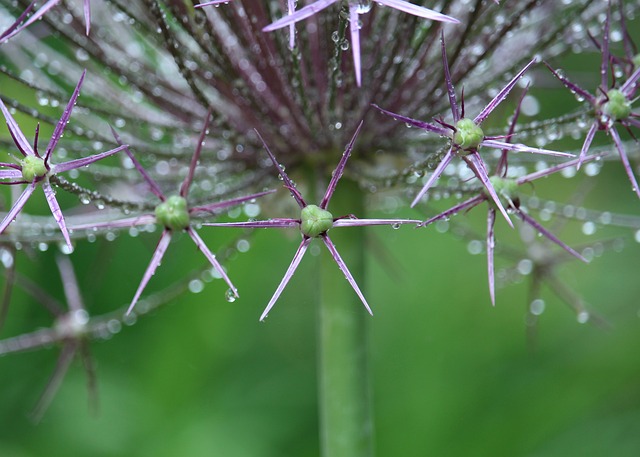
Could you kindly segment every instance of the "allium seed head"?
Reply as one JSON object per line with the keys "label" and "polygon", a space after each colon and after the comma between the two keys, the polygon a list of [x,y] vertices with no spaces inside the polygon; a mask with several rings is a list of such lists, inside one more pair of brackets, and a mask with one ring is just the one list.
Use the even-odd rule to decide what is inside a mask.
{"label": "allium seed head", "polygon": [[621,91],[616,89],[612,89],[607,92],[607,99],[602,108],[603,113],[605,114],[615,121],[626,119],[631,113],[631,103]]}
{"label": "allium seed head", "polygon": [[165,201],[159,204],[155,209],[155,214],[157,221],[168,229],[177,231],[186,229],[189,225],[190,221],[186,198],[176,195],[171,196]]}
{"label": "allium seed head", "polygon": [[333,227],[333,217],[331,213],[315,205],[309,205],[301,210],[301,232],[308,237],[314,238],[324,233]]}
{"label": "allium seed head", "polygon": [[35,156],[28,155],[21,161],[22,173],[22,177],[27,181],[31,182],[35,179],[44,177],[47,173],[47,168],[45,162],[42,158]]}
{"label": "allium seed head", "polygon": [[456,130],[453,139],[454,143],[462,149],[466,150],[471,149],[477,149],[480,144],[484,139],[484,132],[472,119],[462,118],[455,124]]}

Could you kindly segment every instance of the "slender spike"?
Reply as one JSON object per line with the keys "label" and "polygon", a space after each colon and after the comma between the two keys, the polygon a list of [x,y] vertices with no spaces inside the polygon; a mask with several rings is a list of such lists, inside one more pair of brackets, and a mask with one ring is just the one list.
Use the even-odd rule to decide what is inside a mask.
{"label": "slender spike", "polygon": [[[50,0],[41,7],[27,20],[21,25],[19,25],[24,19],[28,13],[27,11],[23,12],[15,23],[8,28],[12,31],[6,30],[0,37],[0,43],[1,43],[11,38],[34,22],[38,20],[49,10],[60,2],[60,0]],[[29,11],[33,10],[31,9],[34,2],[26,9]]]}
{"label": "slender spike", "polygon": [[591,145],[594,138],[595,134],[598,129],[598,125],[597,121],[593,123],[588,131],[579,156],[577,165],[577,169],[581,169],[580,168],[586,157],[586,155]]}
{"label": "slender spike", "polygon": [[263,321],[267,316],[273,307],[296,270],[306,251],[312,239],[307,237],[304,237],[299,246],[284,276],[271,299],[260,317],[259,321]]}
{"label": "slender spike", "polygon": [[154,214],[144,214],[116,220],[112,220],[100,222],[91,222],[83,224],[77,224],[67,227],[71,230],[110,229],[117,229],[128,228],[142,225],[155,224],[156,219]]}
{"label": "slender spike", "polygon": [[202,130],[200,134],[196,148],[191,160],[188,172],[180,188],[179,192],[181,197],[186,198],[195,173],[195,169],[197,165],[210,122],[212,111],[209,107]]}
{"label": "slender spike", "polygon": [[78,346],[78,342],[74,340],[70,340],[64,344],[58,359],[54,372],[50,378],[33,411],[31,417],[34,422],[39,422],[50,405],[75,355]]}
{"label": "slender spike", "polygon": [[87,386],[90,410],[97,415],[99,412],[99,400],[97,384],[97,378],[96,367],[87,342],[86,340],[80,340],[79,343],[80,344],[79,349],[80,355],[87,379]]}
{"label": "slender spike", "polygon": [[275,218],[272,219],[261,221],[233,222],[211,223],[206,222],[201,224],[205,226],[224,227],[233,227],[256,228],[281,228],[300,227],[300,219],[291,219]]}
{"label": "slender spike", "polygon": [[518,209],[516,212],[524,222],[530,225],[548,239],[560,247],[573,256],[586,263],[589,263],[589,261],[576,251],[567,245],[558,238],[552,233],[545,228],[534,219],[530,216],[524,212]]}
{"label": "slender spike", "polygon": [[441,45],[443,65],[445,73],[445,80],[452,113],[453,117],[454,125],[460,120],[460,115],[459,110],[456,99],[455,90],[452,83],[449,66],[447,58],[445,42],[444,35],[444,31],[441,31]]}
{"label": "slender spike", "polygon": [[354,144],[363,124],[362,120],[358,125],[355,132],[345,150],[336,168],[333,173],[332,178],[327,188],[324,196],[320,204],[320,209],[326,209],[332,196],[343,173],[354,146]]}
{"label": "slender spike", "polygon": [[546,67],[551,71],[554,76],[564,84],[567,88],[580,96],[590,103],[595,105],[596,101],[596,97],[575,84],[570,81],[565,77],[557,73],[547,62],[543,62]]}
{"label": "slender spike", "polygon": [[615,128],[611,128],[609,131],[613,139],[620,156],[622,162],[626,173],[632,185],[633,190],[640,199],[640,188],[637,181],[620,137]]}
{"label": "slender spike", "polygon": [[192,213],[203,212],[212,213],[220,211],[220,210],[235,206],[239,204],[259,198],[259,197],[273,193],[277,190],[272,189],[266,191],[239,197],[219,202],[193,207],[189,209],[189,213],[194,214]]}
{"label": "slender spike", "polygon": [[258,131],[254,129],[256,133],[261,141],[264,147],[272,162],[278,171],[279,174],[282,178],[285,184],[285,187],[289,189],[289,190],[301,209],[307,206],[307,205],[299,191],[295,187],[293,183],[277,161],[275,157],[270,150],[268,146]]}
{"label": "slender spike", "polygon": [[171,231],[165,229],[163,232],[149,264],[145,272],[137,290],[125,314],[125,315],[129,315],[132,311],[140,296],[149,281],[154,274],[162,259],[171,240]]}
{"label": "slender spike", "polygon": [[361,66],[360,43],[360,36],[359,15],[357,9],[358,8],[357,4],[349,3],[349,19],[350,27],[351,45],[354,62],[354,67],[357,87],[361,87]]}
{"label": "slender spike", "polygon": [[14,31],[16,31],[20,25],[26,18],[31,12],[34,8],[37,0],[33,0],[27,7],[20,15],[13,24],[6,29],[0,36],[0,43],[4,42],[5,40],[14,35]]}
{"label": "slender spike", "polygon": [[[132,162],[137,171],[141,174],[143,178],[147,183],[152,193],[158,197],[161,201],[165,201],[166,198],[160,189],[158,185],[145,170],[140,163],[125,144],[124,150]],[[110,126],[112,134],[118,144],[123,145],[120,137],[118,133]]]}
{"label": "slender spike", "polygon": [[71,262],[68,256],[62,255],[56,255],[56,261],[60,274],[64,291],[67,304],[70,311],[80,311],[85,309],[79,288],[77,279]]}
{"label": "slender spike", "polygon": [[51,155],[64,132],[70,118],[80,92],[80,90],[87,72],[86,68],[83,72],[63,113],[55,128],[45,152],[44,161],[48,163]]}
{"label": "slender spike", "polygon": [[[509,127],[507,134],[504,138],[510,139],[514,135],[515,129],[520,113],[522,104],[525,97],[529,90],[530,84],[527,84],[525,88],[522,92],[513,114]],[[507,163],[508,150],[504,148],[501,152],[500,160],[499,160],[495,170],[495,176],[506,177],[508,170],[508,161]]]}
{"label": "slender spike", "polygon": [[479,144],[482,146],[500,150],[507,150],[517,152],[524,152],[545,155],[560,157],[567,157],[571,158],[576,157],[572,154],[563,152],[544,149],[540,148],[530,147],[523,144],[513,143],[491,139],[485,139]]}
{"label": "slender spike", "polygon": [[0,97],[0,107],[13,140],[19,150],[24,156],[35,155],[31,145],[24,135],[17,123],[5,105]]}
{"label": "slender spike", "polygon": [[73,248],[63,214],[55,196],[55,192],[49,183],[48,179],[42,180],[42,187],[45,194],[46,199],[51,210],[53,216],[61,231],[69,249],[72,253]]}
{"label": "slender spike", "polygon": [[454,155],[453,150],[450,148],[443,159],[438,165],[426,183],[411,203],[410,207],[414,207],[422,198],[439,177],[446,168],[451,161]]}
{"label": "slender spike", "polygon": [[406,224],[418,224],[422,221],[418,220],[398,219],[369,219],[347,218],[336,220],[333,224],[333,228],[340,227],[370,226],[379,226],[381,225],[394,226]]}
{"label": "slender spike", "polygon": [[[290,49],[294,49],[295,45],[295,35],[296,31],[294,22],[289,25],[290,36],[289,37],[289,45]],[[292,15],[295,12],[296,0],[287,0],[287,11],[288,15]]]}
{"label": "slender spike", "polygon": [[13,205],[0,224],[0,233],[4,233],[9,224],[15,219],[26,203],[28,199],[34,191],[38,183],[34,181],[28,185]]}
{"label": "slender spike", "polygon": [[86,35],[89,36],[91,24],[91,17],[90,0],[84,0],[84,5],[83,7],[84,11],[85,27]]}
{"label": "slender spike", "polygon": [[214,254],[211,252],[202,239],[198,234],[192,227],[188,227],[186,230],[198,248],[205,256],[231,289],[235,297],[239,297],[237,289],[233,284],[221,265],[217,260]]}
{"label": "slender spike", "polygon": [[388,115],[393,118],[414,126],[443,136],[449,136],[450,132],[449,130],[433,124],[421,121],[400,115],[383,109],[375,104],[371,105],[383,113]]}
{"label": "slender spike", "polygon": [[474,123],[480,125],[488,116],[507,96],[519,80],[530,67],[538,61],[535,57],[519,72],[518,72],[514,78],[502,89],[474,119]]}
{"label": "slender spike", "polygon": [[482,194],[470,198],[437,215],[430,218],[425,221],[420,223],[418,227],[426,226],[438,220],[450,217],[458,213],[463,210],[467,209],[469,210],[476,206],[487,199],[486,195]]}
{"label": "slender spike", "polygon": [[376,0],[376,3],[378,3],[412,15],[424,18],[430,20],[457,24],[461,22],[454,18],[420,6],[401,0]]}
{"label": "slender spike", "polygon": [[289,14],[275,21],[262,29],[265,32],[273,31],[290,25],[310,17],[334,3],[335,3],[339,0],[319,0],[298,10],[292,14]]}
{"label": "slender spike", "polygon": [[68,171],[74,169],[82,168],[102,159],[115,154],[127,148],[127,145],[122,145],[118,147],[101,153],[96,154],[83,158],[76,159],[58,164],[52,165],[52,171],[54,174]]}
{"label": "slender spike", "polygon": [[356,282],[345,263],[339,254],[337,250],[327,234],[326,233],[320,236],[331,253],[332,256],[350,284],[362,302],[369,314],[373,315],[372,311],[364,296]]}
{"label": "slender spike", "polygon": [[510,226],[513,228],[513,224],[508,215],[489,179],[484,163],[477,152],[473,152],[464,157],[464,158],[467,163],[474,172],[476,176],[482,183],[500,211]]}
{"label": "slender spike", "polygon": [[608,77],[607,79],[610,57],[610,48],[609,44],[610,36],[611,6],[610,1],[607,1],[607,14],[606,19],[604,24],[603,37],[602,50],[601,48],[602,58],[600,68],[601,82],[601,86],[602,90],[606,92],[608,87]]}

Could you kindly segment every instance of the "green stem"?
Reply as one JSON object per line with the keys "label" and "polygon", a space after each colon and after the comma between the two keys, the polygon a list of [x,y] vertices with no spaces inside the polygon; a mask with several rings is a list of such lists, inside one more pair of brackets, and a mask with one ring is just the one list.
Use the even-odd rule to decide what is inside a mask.
{"label": "green stem", "polygon": [[[369,373],[369,346],[368,329],[371,318],[330,254],[323,252],[321,258],[319,330],[319,391],[321,456],[326,457],[373,457],[373,427]],[[348,228],[330,230],[330,235],[350,271],[363,291],[365,267],[364,253],[365,247],[364,228]],[[363,194],[356,184],[343,178],[329,206],[334,217],[352,213],[364,218]]]}

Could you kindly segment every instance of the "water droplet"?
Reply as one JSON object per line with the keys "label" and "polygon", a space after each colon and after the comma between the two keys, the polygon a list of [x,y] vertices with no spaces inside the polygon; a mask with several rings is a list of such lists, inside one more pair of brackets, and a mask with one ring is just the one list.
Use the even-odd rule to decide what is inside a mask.
{"label": "water droplet", "polygon": [[582,311],[577,314],[577,319],[578,323],[582,324],[587,323],[590,317],[590,316],[589,312],[585,311]]}
{"label": "water droplet", "polygon": [[392,228],[396,230],[400,228],[401,224],[399,223],[394,223],[393,225],[392,223]]}
{"label": "water droplet", "polygon": [[204,289],[204,285],[202,281],[198,279],[194,279],[189,282],[188,287],[189,291],[193,293],[200,293]]}
{"label": "water droplet", "polygon": [[542,314],[544,312],[545,308],[545,304],[544,300],[537,298],[539,299],[534,299],[530,304],[529,309],[531,313],[532,314],[538,316]]}
{"label": "water droplet", "polygon": [[225,300],[230,303],[232,303],[236,301],[237,297],[232,289],[229,288],[225,293]]}

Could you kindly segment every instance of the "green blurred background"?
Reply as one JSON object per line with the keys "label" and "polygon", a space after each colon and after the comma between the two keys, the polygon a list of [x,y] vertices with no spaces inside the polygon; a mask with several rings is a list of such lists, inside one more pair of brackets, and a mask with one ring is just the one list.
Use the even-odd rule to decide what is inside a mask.
{"label": "green blurred background", "polygon": [[[531,277],[497,290],[497,307],[489,305],[485,254],[470,255],[469,241],[431,227],[419,230],[409,228],[335,229],[331,235],[340,250],[340,230],[362,230],[370,240],[366,278],[357,278],[373,308],[371,344],[376,447],[378,456],[640,456],[640,314],[639,235],[632,230],[599,226],[590,237],[581,232],[582,222],[569,222],[557,235],[571,245],[623,237],[624,250],[607,249],[587,266],[573,260],[557,269],[558,277],[587,301],[589,308],[609,323],[605,327],[578,323],[574,312],[544,286],[541,291],[547,307],[539,320],[535,342],[527,337],[526,315]],[[140,456],[309,457],[319,455],[316,382],[315,304],[317,256],[307,256],[265,323],[257,321],[288,265],[299,241],[296,234],[262,230],[247,238],[251,248],[223,262],[242,295],[234,304],[224,301],[225,285],[216,279],[198,293],[187,293],[107,340],[90,344],[98,371],[99,411],[89,409],[86,379],[78,359],[74,362],[49,410],[36,426],[27,418],[56,364],[58,347],[0,358],[0,457],[55,456]],[[72,258],[90,314],[102,314],[129,303],[154,248],[159,232],[132,238],[123,233],[113,241],[79,242]],[[638,205],[619,162],[613,160],[600,174],[581,205],[590,208],[638,215]],[[205,263],[188,236],[176,236],[146,292],[150,293]],[[18,270],[62,301],[64,297],[54,258],[54,246],[43,253],[17,256]],[[29,295],[16,289],[2,338],[51,324],[51,319]],[[584,189],[578,181],[555,176],[529,190],[542,198],[566,201]],[[540,101],[543,108],[564,112],[576,103],[568,92],[558,90]],[[234,242],[232,230],[204,228],[199,232],[213,249]],[[460,220],[481,235],[485,229],[486,207],[480,206]],[[498,219],[498,244],[522,249],[522,241]],[[569,68],[588,70],[597,78],[597,56],[568,63]],[[43,197],[38,192],[34,210],[47,215]],[[424,218],[424,213],[402,210],[393,216]],[[497,271],[514,265],[512,260],[497,257]],[[598,79],[588,78],[586,87],[595,87]],[[575,149],[580,143],[567,140],[566,145]],[[335,281],[344,281],[336,269]],[[370,217],[390,215],[371,212]],[[444,210],[446,201],[435,205]]]}
{"label": "green blurred background", "polygon": [[[580,293],[611,325],[609,329],[577,323],[574,312],[543,288],[547,307],[539,322],[535,350],[527,341],[524,321],[529,279],[498,290],[497,306],[492,309],[487,296],[485,255],[469,255],[466,241],[430,228],[419,230],[382,227],[367,231],[371,245],[365,289],[373,310],[371,342],[377,455],[500,455],[523,456],[599,455],[634,456],[640,449],[640,404],[638,243],[628,242],[623,252],[607,252],[587,266],[573,261],[558,270],[563,281]],[[112,340],[91,343],[98,370],[100,408],[96,415],[88,407],[86,380],[79,361],[73,364],[58,394],[41,423],[34,425],[27,417],[53,369],[58,353],[55,348],[0,358],[0,456],[86,455],[97,456],[318,456],[314,283],[315,257],[308,256],[265,323],[257,320],[288,264],[298,242],[297,237],[263,229],[250,238],[251,249],[225,262],[243,297],[232,304],[223,299],[225,288],[220,279],[208,284],[201,293],[188,293],[117,334]],[[129,301],[155,245],[158,233],[132,238],[122,234],[115,241],[79,242],[73,259],[87,307],[94,313],[106,312]],[[175,240],[147,291],[158,290],[180,273],[202,264],[204,259],[185,235]],[[7,337],[51,322],[33,299],[17,290],[3,334]],[[63,300],[52,248],[32,259],[18,256],[19,270]],[[203,228],[200,233],[213,246],[230,237],[228,230]],[[390,271],[377,259],[379,250],[386,249],[399,266]],[[609,180],[626,179],[612,163]],[[480,231],[486,208],[476,208]],[[577,226],[560,234],[568,242]],[[340,249],[340,229],[331,234]],[[499,269],[510,262],[498,260]]]}

